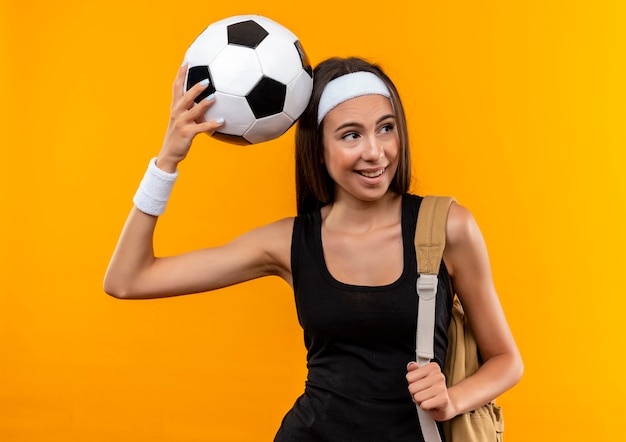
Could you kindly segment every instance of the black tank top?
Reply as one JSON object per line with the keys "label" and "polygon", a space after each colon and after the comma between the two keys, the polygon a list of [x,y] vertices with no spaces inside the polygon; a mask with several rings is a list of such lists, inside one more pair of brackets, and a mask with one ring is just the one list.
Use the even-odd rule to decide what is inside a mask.
{"label": "black tank top", "polygon": [[[414,237],[417,215],[422,197],[405,194],[402,201],[402,218],[401,222],[404,256],[404,267],[401,276],[389,285],[371,287],[346,284],[334,279],[325,265],[321,235],[321,216],[319,210],[295,219],[292,244],[292,264],[293,282],[298,318],[304,332],[304,339],[307,350],[308,372],[305,391],[284,419],[275,441],[377,441],[422,441],[416,410],[409,393],[405,376],[407,363],[415,359],[415,338],[418,301],[416,290],[417,269]],[[435,359],[442,367],[445,356],[452,301],[449,276],[442,262],[439,280],[435,337]]]}

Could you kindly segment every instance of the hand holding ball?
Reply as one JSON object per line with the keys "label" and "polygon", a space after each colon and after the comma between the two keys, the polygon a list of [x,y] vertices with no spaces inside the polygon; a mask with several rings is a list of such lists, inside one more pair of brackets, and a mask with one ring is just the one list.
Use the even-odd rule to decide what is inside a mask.
{"label": "hand holding ball", "polygon": [[212,24],[204,30],[188,48],[185,58],[189,66],[184,90],[205,79],[209,79],[209,87],[195,100],[197,102],[214,92],[216,100],[204,115],[206,120],[225,118],[225,124],[214,133],[213,137],[234,144],[254,144],[275,139],[287,131],[297,120],[305,109],[310,98],[313,84],[311,66],[298,38],[290,31],[281,25],[267,18],[255,14],[227,18]]}

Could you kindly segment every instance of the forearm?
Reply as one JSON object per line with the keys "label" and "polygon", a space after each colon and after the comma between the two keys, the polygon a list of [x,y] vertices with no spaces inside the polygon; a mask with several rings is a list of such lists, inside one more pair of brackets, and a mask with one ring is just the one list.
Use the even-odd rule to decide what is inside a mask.
{"label": "forearm", "polygon": [[[135,207],[129,216],[105,275],[104,284],[105,291],[113,296],[121,298],[141,298],[171,295],[163,291],[163,279],[158,277],[162,270],[157,265],[162,261],[155,258],[153,250],[153,237],[158,215],[162,214],[177,176],[177,166],[188,154],[193,138],[200,133],[211,133],[224,124],[223,119],[207,121],[201,121],[205,112],[214,100],[211,95],[196,105],[194,99],[208,86],[208,80],[197,83],[189,91],[183,92],[183,86],[187,69],[187,64],[180,68],[172,88],[173,94],[168,128],[158,158],[152,160],[133,200]],[[169,284],[168,288],[174,287],[171,292],[178,292],[175,284]]]}
{"label": "forearm", "polygon": [[448,394],[457,414],[462,414],[475,409],[491,401],[512,387],[518,382],[522,375],[523,369],[523,364],[519,353],[513,352],[491,357],[486,361],[475,374],[448,388]]}
{"label": "forearm", "polygon": [[146,287],[147,271],[155,260],[153,249],[153,238],[158,216],[164,213],[167,202],[177,177],[176,168],[177,163],[174,163],[172,172],[158,168],[156,160],[152,159],[133,199],[135,205],[127,220],[105,276],[104,287],[105,291],[115,297],[125,298],[136,292],[137,287]]}

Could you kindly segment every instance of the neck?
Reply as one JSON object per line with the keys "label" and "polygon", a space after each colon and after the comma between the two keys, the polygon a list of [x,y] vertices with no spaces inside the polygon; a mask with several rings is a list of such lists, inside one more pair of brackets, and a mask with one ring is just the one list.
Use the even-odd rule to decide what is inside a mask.
{"label": "neck", "polygon": [[401,206],[402,196],[393,192],[387,192],[383,197],[374,201],[359,201],[351,199],[339,199],[328,205],[322,209],[322,218],[324,225],[328,228],[343,230],[350,230],[356,232],[366,232],[381,227],[385,227],[399,222],[401,215]]}

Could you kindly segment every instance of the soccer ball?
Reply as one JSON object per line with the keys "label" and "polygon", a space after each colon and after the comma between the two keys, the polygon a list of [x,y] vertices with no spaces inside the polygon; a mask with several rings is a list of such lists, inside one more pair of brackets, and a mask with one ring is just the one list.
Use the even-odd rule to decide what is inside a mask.
{"label": "soccer ball", "polygon": [[196,103],[214,92],[216,100],[203,117],[208,121],[222,116],[226,123],[214,133],[213,137],[231,143],[242,145],[259,143],[277,138],[288,130],[298,119],[306,107],[310,98],[313,84],[311,66],[299,40],[293,33],[281,25],[267,18],[256,15],[244,15],[227,18],[209,25],[188,48],[185,59],[189,66],[184,88],[187,90],[204,79],[209,79],[209,87],[196,99]]}

